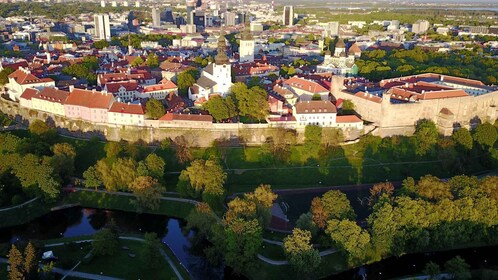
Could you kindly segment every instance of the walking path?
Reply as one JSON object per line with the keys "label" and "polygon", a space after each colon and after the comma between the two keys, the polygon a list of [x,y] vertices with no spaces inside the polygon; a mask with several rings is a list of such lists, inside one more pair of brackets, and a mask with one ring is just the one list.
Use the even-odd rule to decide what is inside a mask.
{"label": "walking path", "polygon": [[[59,268],[53,268],[52,271],[53,272],[58,274],[81,278],[83,279],[100,280],[122,280],[119,278],[111,277],[107,276],[94,274],[75,271],[66,270]],[[8,259],[4,258],[0,258],[0,263],[8,263]]]}
{"label": "walking path", "polygon": [[[271,259],[264,256],[260,254],[258,254],[257,257],[262,261],[268,264],[277,266],[288,265],[289,263],[288,261],[276,260]],[[330,255],[337,252],[339,250],[335,249],[329,249],[327,250],[326,250],[319,252],[319,256],[322,257]]]}
{"label": "walking path", "polygon": [[7,211],[15,209],[24,207],[24,206],[33,202],[39,199],[39,197],[36,197],[32,199],[23,203],[18,205],[5,208],[1,208],[0,211],[1,212]]}
{"label": "walking path", "polygon": [[[180,280],[184,280],[184,279],[174,263],[164,250],[163,248],[159,248],[162,256],[168,263],[173,270],[175,274],[178,278]],[[120,236],[119,239],[126,240],[136,241],[141,242],[145,242],[145,240],[141,238],[136,237],[132,237]],[[44,246],[47,248],[54,247],[65,245],[64,241],[59,243],[48,244]],[[91,242],[94,240],[92,239],[88,239],[84,240],[74,241],[74,243],[82,243]],[[71,275],[67,274],[69,275],[67,276],[73,276]],[[86,279],[90,279],[92,278],[88,278]],[[100,279],[102,278],[97,278]]]}

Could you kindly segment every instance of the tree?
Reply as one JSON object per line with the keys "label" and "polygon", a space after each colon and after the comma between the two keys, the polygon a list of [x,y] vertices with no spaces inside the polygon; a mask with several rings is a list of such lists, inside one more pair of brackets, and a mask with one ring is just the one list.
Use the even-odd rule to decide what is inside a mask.
{"label": "tree", "polygon": [[121,157],[124,151],[123,147],[120,142],[116,142],[108,141],[104,146],[104,150],[106,153],[106,157],[109,158],[116,158]]}
{"label": "tree", "polygon": [[28,242],[28,244],[25,249],[24,254],[24,271],[28,279],[30,279],[37,270],[37,265],[38,263],[37,256],[35,248],[31,242]]}
{"label": "tree", "polygon": [[460,128],[453,133],[452,137],[455,141],[462,149],[467,151],[472,149],[473,145],[473,139],[468,129],[464,128]]}
{"label": "tree", "polygon": [[309,231],[296,228],[292,230],[292,234],[286,237],[283,242],[284,251],[290,264],[300,273],[308,275],[314,272],[319,266],[321,261],[318,250],[314,249],[311,243],[311,234]]}
{"label": "tree", "polygon": [[156,99],[150,99],[146,104],[146,114],[148,118],[154,119],[156,120],[160,118],[165,115],[165,110],[164,106],[161,101],[160,101]]}
{"label": "tree", "polygon": [[177,84],[179,91],[180,94],[185,96],[188,92],[188,88],[192,87],[195,83],[196,81],[194,73],[192,70],[185,70],[179,74],[178,75],[177,80]]}
{"label": "tree", "polygon": [[107,161],[103,160],[98,161],[96,165],[95,164],[96,171],[93,175],[97,175],[99,180],[100,180],[108,191],[115,191],[120,190],[124,191],[128,190],[128,186],[134,181],[137,176],[137,164],[133,159],[129,158],[119,158],[112,163],[108,163]]}
{"label": "tree", "polygon": [[474,138],[476,142],[480,144],[483,148],[489,147],[493,147],[494,144],[498,138],[498,134],[495,127],[491,124],[487,122],[477,126],[474,133]]}
{"label": "tree", "polygon": [[387,198],[389,199],[393,194],[394,190],[394,186],[390,182],[387,182],[383,183],[378,183],[374,185],[373,186],[370,190],[370,192],[369,205],[372,206],[376,204],[381,198]]}
{"label": "tree", "polygon": [[142,58],[142,57],[139,56],[137,57],[131,62],[131,66],[134,66],[135,67],[143,65],[144,61]]}
{"label": "tree", "polygon": [[321,142],[324,146],[326,148],[332,147],[339,146],[340,143],[344,142],[344,136],[342,130],[343,129],[331,128],[323,128],[322,131],[322,140]]}
{"label": "tree", "polygon": [[0,71],[0,87],[6,86],[5,85],[9,83],[8,76],[15,71],[12,68],[8,67],[7,67]]}
{"label": "tree", "polygon": [[350,204],[350,202],[346,195],[342,192],[338,190],[332,190],[327,192],[323,195],[321,199],[323,206],[325,210],[328,215],[328,219],[337,219],[341,220],[344,219],[355,220],[356,216],[353,209]]}
{"label": "tree", "polygon": [[313,238],[318,233],[318,229],[317,225],[313,222],[313,218],[311,213],[309,211],[308,213],[304,213],[300,215],[296,222],[296,228],[298,228],[309,231]]}
{"label": "tree", "polygon": [[428,262],[425,266],[423,272],[424,274],[428,275],[430,280],[435,280],[441,273],[441,269],[439,265],[433,262]]}
{"label": "tree", "polygon": [[350,262],[356,263],[364,259],[365,255],[366,248],[370,241],[370,235],[366,231],[361,229],[356,223],[355,221],[344,220],[340,221],[335,219],[331,219],[333,220],[328,221],[326,232],[338,247],[345,250],[348,254]]}
{"label": "tree", "polygon": [[129,186],[131,190],[135,196],[136,200],[132,202],[137,206],[137,208],[140,210],[144,209],[157,210],[159,207],[161,195],[165,190],[158,182],[158,180],[152,177],[148,176],[140,176],[135,179]]}
{"label": "tree", "polygon": [[111,256],[115,254],[119,249],[119,245],[118,234],[109,228],[105,228],[98,232],[94,235],[94,239],[92,245],[93,250],[96,255],[106,256]]}
{"label": "tree", "polygon": [[452,199],[453,197],[449,184],[445,182],[443,182],[438,178],[434,176],[430,175],[422,176],[416,186],[416,190],[417,194],[428,199],[433,200]]}
{"label": "tree", "polygon": [[160,182],[163,181],[163,178],[165,170],[165,165],[166,165],[163,159],[156,154],[154,153],[150,153],[143,161],[139,162],[138,173],[139,176],[150,176],[156,179]]}
{"label": "tree", "polygon": [[182,183],[187,183],[188,188],[193,190],[195,194],[203,193],[217,196],[221,196],[224,192],[224,188],[223,186],[227,178],[227,175],[219,164],[213,160],[207,160],[199,159],[193,161],[190,166],[181,172],[179,179],[179,188]]}
{"label": "tree", "polygon": [[398,225],[395,219],[395,212],[393,207],[391,204],[385,203],[376,208],[367,220],[369,224],[371,229],[372,241],[374,247],[379,256],[385,256],[391,253],[401,251],[405,248],[400,248],[401,246],[395,249],[395,236],[397,232]]}
{"label": "tree", "polygon": [[267,101],[267,92],[263,89],[258,86],[249,89],[246,84],[240,83],[233,84],[230,90],[235,97],[236,102],[238,111],[241,116],[246,116],[251,117],[257,120],[264,120],[269,113],[269,105]]}
{"label": "tree", "polygon": [[32,122],[31,122],[29,126],[29,130],[31,133],[39,136],[47,133],[51,130],[50,129],[46,123],[40,120],[37,119]]}
{"label": "tree", "polygon": [[217,122],[236,116],[236,110],[235,105],[231,96],[229,96],[225,99],[219,96],[214,96],[209,99],[203,106],[213,117]]}
{"label": "tree", "polygon": [[176,154],[176,156],[178,160],[181,164],[185,164],[193,159],[192,153],[190,149],[190,145],[185,136],[181,135],[182,136],[177,136],[174,141],[176,149],[175,148]]}
{"label": "tree", "polygon": [[149,66],[151,68],[155,68],[159,66],[159,62],[158,57],[154,52],[150,52],[145,62],[147,66]]}
{"label": "tree", "polygon": [[141,253],[141,258],[144,265],[145,266],[150,269],[157,269],[161,265],[161,261],[162,257],[160,251],[161,243],[156,233],[153,232],[149,233],[144,233],[144,241]]}
{"label": "tree", "polygon": [[312,216],[312,218],[313,222],[319,227],[317,228],[323,229],[326,227],[326,223],[329,215],[324,206],[320,198],[316,197],[312,199],[310,211]]}
{"label": "tree", "polygon": [[93,188],[96,189],[102,185],[102,181],[100,179],[101,175],[98,172],[96,167],[94,166],[90,166],[87,170],[83,172],[84,183],[85,187],[89,188]]}
{"label": "tree", "polygon": [[101,49],[106,48],[110,46],[109,42],[108,42],[105,40],[102,40],[94,42],[93,47],[97,49]]}
{"label": "tree", "polygon": [[225,256],[226,264],[234,269],[235,273],[241,273],[249,270],[254,267],[257,259],[256,257],[262,243],[262,229],[257,220],[253,219],[248,221],[239,218],[234,220],[227,224],[225,229],[226,235],[226,249]]}
{"label": "tree", "polygon": [[313,94],[312,99],[313,100],[321,100],[321,95],[317,93],[315,94]]}
{"label": "tree", "polygon": [[471,279],[470,266],[466,263],[464,259],[459,256],[457,256],[447,261],[444,266],[445,270],[449,273],[451,278],[454,279],[460,280],[467,279]]}
{"label": "tree", "polygon": [[57,143],[52,146],[52,151],[54,155],[51,160],[51,164],[54,168],[56,172],[60,175],[61,178],[68,179],[73,175],[75,167],[74,166],[74,160],[76,156],[76,150],[71,144],[67,143]]}
{"label": "tree", "polygon": [[415,136],[416,146],[415,150],[416,154],[422,156],[427,154],[434,147],[437,142],[438,136],[439,136],[437,128],[435,124],[432,120],[423,119],[418,122],[416,126]]}
{"label": "tree", "polygon": [[23,262],[23,257],[21,253],[13,243],[8,254],[8,263],[10,267],[9,275],[9,279],[12,280],[21,280],[25,279],[24,274],[24,270],[22,260]]}

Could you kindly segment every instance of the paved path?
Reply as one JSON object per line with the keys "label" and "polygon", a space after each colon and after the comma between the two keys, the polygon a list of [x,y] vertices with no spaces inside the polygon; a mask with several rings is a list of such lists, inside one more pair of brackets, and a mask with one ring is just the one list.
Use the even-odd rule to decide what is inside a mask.
{"label": "paved path", "polygon": [[[163,248],[160,248],[160,252],[163,257],[168,263],[175,273],[179,280],[184,280],[184,279],[174,263],[164,250]],[[136,241],[140,242],[144,242],[145,240],[141,238],[136,237],[132,237],[120,236],[119,239],[126,240]],[[46,248],[61,246],[65,244],[66,243],[61,242],[60,243],[56,243],[50,244],[45,245]],[[94,240],[92,239],[85,239],[87,240],[82,240],[74,241],[74,243],[80,243],[91,242]]]}
{"label": "paved path", "polygon": [[264,238],[263,237],[263,241],[266,243],[277,245],[282,246],[283,244],[283,242],[279,241],[272,240]]}
{"label": "paved path", "polygon": [[14,206],[5,208],[1,208],[0,211],[1,212],[7,211],[20,208],[24,207],[24,206],[33,202],[39,199],[39,197],[35,197],[37,198],[34,198],[21,204]]}
{"label": "paved path", "polygon": [[[271,259],[264,256],[260,254],[258,254],[257,257],[262,261],[268,264],[278,266],[287,265],[289,264],[288,261],[276,260]],[[337,252],[339,250],[335,249],[331,249],[333,248],[319,252],[319,256],[322,257],[330,255]]]}
{"label": "paved path", "polygon": [[[102,275],[87,273],[75,271],[71,271],[58,268],[54,268],[53,267],[52,272],[59,274],[64,275],[81,278],[83,279],[102,280],[121,280],[120,278],[116,278]],[[4,258],[0,258],[0,263],[8,263],[8,259]]]}

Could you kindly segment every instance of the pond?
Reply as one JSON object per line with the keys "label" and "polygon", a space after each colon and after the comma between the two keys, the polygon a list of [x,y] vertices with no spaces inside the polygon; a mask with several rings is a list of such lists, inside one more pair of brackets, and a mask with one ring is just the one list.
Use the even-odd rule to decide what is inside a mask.
{"label": "pond", "polygon": [[194,233],[191,231],[185,233],[185,222],[180,220],[159,215],[141,214],[117,211],[112,211],[82,208],[71,208],[58,211],[52,212],[27,224],[5,229],[0,229],[0,242],[14,242],[19,239],[23,240],[36,239],[51,239],[63,237],[74,237],[94,234],[101,229],[112,220],[113,220],[121,232],[128,234],[142,234],[146,232],[156,232],[163,243],[167,244],[178,258],[183,265],[187,267],[189,271],[195,279],[222,279],[224,274],[222,267],[214,267],[208,264],[204,257],[195,255],[189,239]]}

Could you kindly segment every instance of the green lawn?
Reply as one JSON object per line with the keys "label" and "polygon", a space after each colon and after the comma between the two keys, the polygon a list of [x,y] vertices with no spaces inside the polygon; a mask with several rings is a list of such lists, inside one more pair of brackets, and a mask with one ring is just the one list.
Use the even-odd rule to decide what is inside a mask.
{"label": "green lawn", "polygon": [[275,260],[286,260],[285,254],[282,246],[271,244],[264,242],[263,243],[259,252],[262,255],[268,258]]}
{"label": "green lawn", "polygon": [[[143,244],[142,242],[126,240],[120,240],[120,246],[125,246],[129,248],[129,250],[119,249],[118,253],[110,257],[106,256],[96,256],[88,263],[83,263],[75,269],[78,271],[96,274],[104,273],[103,275],[116,277],[126,279],[177,279],[172,269],[166,261],[161,258],[161,265],[158,269],[150,270],[140,261],[140,254]],[[135,258],[131,258],[128,254],[135,254]]]}
{"label": "green lawn", "polygon": [[3,263],[0,263],[0,279],[8,279],[7,264]]}
{"label": "green lawn", "polygon": [[[106,209],[111,210],[118,210],[132,212],[137,212],[136,206],[130,202],[135,198],[131,197],[111,194],[92,192],[79,191],[68,194],[64,201],[69,204],[74,203],[79,203],[82,207]],[[167,201],[161,200],[159,208],[156,210],[148,210],[143,213],[164,215],[181,219],[185,219],[195,205],[188,203],[172,201]]]}
{"label": "green lawn", "polygon": [[3,228],[17,225],[26,223],[34,219],[42,216],[50,212],[50,208],[54,205],[50,203],[43,202],[42,199],[39,199],[22,207],[0,212],[0,228]]}

